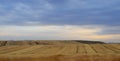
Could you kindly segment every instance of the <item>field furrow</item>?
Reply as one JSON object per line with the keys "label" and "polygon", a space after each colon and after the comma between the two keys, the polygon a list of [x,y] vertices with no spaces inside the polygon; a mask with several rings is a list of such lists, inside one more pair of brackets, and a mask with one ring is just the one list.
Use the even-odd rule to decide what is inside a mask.
{"label": "field furrow", "polygon": [[60,55],[72,55],[77,53],[76,50],[77,50],[76,46],[77,47],[76,45],[66,45],[57,53]]}
{"label": "field furrow", "polygon": [[115,52],[99,44],[92,44],[90,45],[94,48],[92,49],[96,49],[94,50],[99,54],[114,54]]}
{"label": "field furrow", "polygon": [[120,53],[120,50],[110,44],[101,44],[104,46],[109,49],[110,49],[116,53]]}
{"label": "field furrow", "polygon": [[81,55],[82,54],[86,54],[87,53],[85,48],[84,44],[79,44],[78,47],[78,53],[76,53]]}
{"label": "field furrow", "polygon": [[96,54],[96,51],[88,44],[84,44],[85,48],[87,54]]}
{"label": "field furrow", "polygon": [[60,54],[58,52],[65,46],[58,46],[60,45],[56,46],[52,45],[54,46],[45,46],[47,47],[43,50],[44,49],[40,49],[36,54],[45,55],[55,55]]}
{"label": "field furrow", "polygon": [[2,46],[4,47],[0,47],[0,54],[4,54],[17,51],[30,47],[28,46]]}
{"label": "field furrow", "polygon": [[109,44],[115,48],[120,50],[120,44]]}
{"label": "field furrow", "polygon": [[14,52],[9,53],[7,54],[11,54],[15,55],[13,54],[17,55],[21,54],[19,55],[24,54],[31,54],[35,52],[37,51],[35,50],[37,50],[43,47],[44,46],[39,45],[41,46],[31,46],[25,49],[16,51]]}

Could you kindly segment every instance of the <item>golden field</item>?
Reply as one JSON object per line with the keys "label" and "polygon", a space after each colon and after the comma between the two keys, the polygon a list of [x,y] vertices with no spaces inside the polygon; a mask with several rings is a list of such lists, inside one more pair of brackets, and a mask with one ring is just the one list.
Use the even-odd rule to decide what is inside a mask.
{"label": "golden field", "polygon": [[80,43],[72,41],[67,42],[63,41],[50,41],[52,42],[48,41],[36,41],[38,42],[30,41],[32,42],[25,41],[21,41],[23,42],[19,41],[13,42],[9,41],[8,43],[8,41],[6,42],[0,41],[0,61],[120,61],[120,44],[98,44],[100,43],[94,44],[90,44]]}

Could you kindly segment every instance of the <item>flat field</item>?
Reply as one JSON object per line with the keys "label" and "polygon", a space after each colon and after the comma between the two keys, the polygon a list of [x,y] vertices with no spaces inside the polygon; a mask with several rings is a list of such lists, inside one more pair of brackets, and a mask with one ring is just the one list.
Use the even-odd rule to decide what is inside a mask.
{"label": "flat field", "polygon": [[24,41],[24,43],[18,42],[0,42],[0,61],[120,61],[120,44],[84,44],[76,42],[68,42],[70,43],[64,42],[65,43],[57,42],[57,41],[53,43],[54,42],[48,42],[32,43],[32,42],[29,44]]}

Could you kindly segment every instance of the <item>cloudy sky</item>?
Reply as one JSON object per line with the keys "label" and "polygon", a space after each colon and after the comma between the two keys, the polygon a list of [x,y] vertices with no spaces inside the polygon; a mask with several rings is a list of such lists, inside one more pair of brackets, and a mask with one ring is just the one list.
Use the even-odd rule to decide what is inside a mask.
{"label": "cloudy sky", "polygon": [[57,40],[99,40],[109,42],[120,42],[120,0],[0,0],[0,39],[3,40],[35,40]]}

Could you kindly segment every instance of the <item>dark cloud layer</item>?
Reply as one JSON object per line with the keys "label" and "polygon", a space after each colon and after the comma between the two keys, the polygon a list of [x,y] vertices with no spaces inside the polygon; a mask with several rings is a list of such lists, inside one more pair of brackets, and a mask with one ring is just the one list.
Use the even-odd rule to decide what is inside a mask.
{"label": "dark cloud layer", "polygon": [[110,34],[115,35],[119,35],[120,33],[120,26],[111,26],[107,27],[104,27],[102,31],[97,33],[97,34],[102,35],[112,35]]}
{"label": "dark cloud layer", "polygon": [[3,25],[107,25],[112,26],[114,25],[119,26],[120,24],[120,3],[119,5],[120,1],[118,0],[109,0],[111,1],[106,0],[102,1],[104,0],[28,0],[11,0],[13,1],[7,0],[0,0],[0,24]]}

